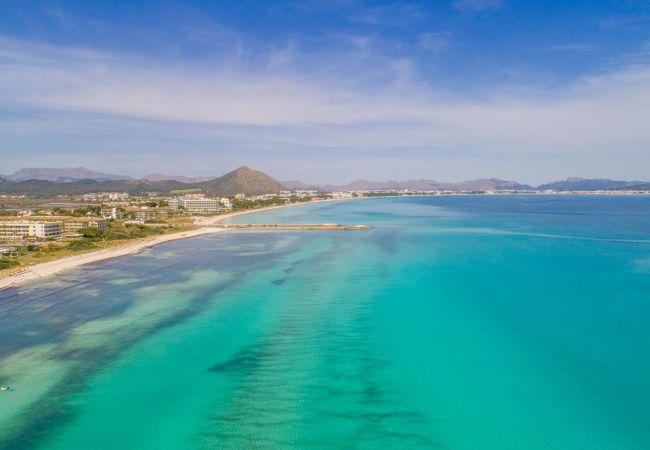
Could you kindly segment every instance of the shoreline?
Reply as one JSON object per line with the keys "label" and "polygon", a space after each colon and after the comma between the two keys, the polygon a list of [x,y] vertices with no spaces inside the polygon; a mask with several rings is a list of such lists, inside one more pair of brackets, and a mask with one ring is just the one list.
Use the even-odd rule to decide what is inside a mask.
{"label": "shoreline", "polygon": [[97,250],[78,255],[74,255],[25,267],[22,271],[4,276],[0,280],[0,290],[18,286],[24,283],[52,276],[62,272],[97,262],[135,254],[139,253],[148,248],[171,241],[189,238],[202,235],[223,232],[228,229],[212,228],[208,226],[229,218],[241,215],[266,211],[279,208],[283,208],[319,202],[318,201],[272,206],[256,209],[235,212],[222,215],[200,218],[195,222],[200,228],[157,236],[151,238],[130,243],[126,243],[121,247]]}

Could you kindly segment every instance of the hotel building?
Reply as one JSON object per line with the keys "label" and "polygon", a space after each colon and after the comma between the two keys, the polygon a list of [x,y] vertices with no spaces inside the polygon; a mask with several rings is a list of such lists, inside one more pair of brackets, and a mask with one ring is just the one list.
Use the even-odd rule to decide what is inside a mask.
{"label": "hotel building", "polygon": [[188,198],[178,197],[173,199],[169,203],[170,207],[174,210],[182,208],[192,213],[215,213],[220,211],[220,200],[216,199],[202,198]]}
{"label": "hotel building", "polygon": [[28,238],[47,239],[60,237],[62,232],[62,222],[54,222],[27,220],[0,220],[0,239],[4,242],[18,242]]}

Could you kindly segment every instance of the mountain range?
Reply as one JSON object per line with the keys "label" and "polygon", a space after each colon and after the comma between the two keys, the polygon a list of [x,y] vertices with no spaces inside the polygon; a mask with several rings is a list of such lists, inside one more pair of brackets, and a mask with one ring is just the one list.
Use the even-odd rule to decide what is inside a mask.
{"label": "mountain range", "polygon": [[399,181],[372,181],[361,179],[356,180],[344,185],[310,185],[301,181],[294,180],[280,183],[292,190],[313,190],[326,192],[337,191],[385,190],[420,190],[424,191],[445,189],[450,190],[495,190],[532,189],[532,187],[512,181],[503,180],[495,178],[483,179],[471,180],[458,183],[441,182],[433,180],[423,179]]}
{"label": "mountain range", "polygon": [[72,182],[84,179],[89,179],[99,181],[132,180],[132,177],[104,173],[87,169],[83,167],[78,167],[74,168],[23,168],[10,175],[2,176],[2,178],[13,181],[40,180],[44,180],[56,182]]}
{"label": "mountain range", "polygon": [[587,191],[634,188],[642,189],[650,184],[639,181],[626,181],[606,179],[589,179],[573,177],[562,181],[555,181],[536,186],[532,186],[514,181],[498,179],[499,178],[477,179],[454,183],[424,179],[400,181],[372,181],[360,179],[343,185],[312,185],[296,180],[281,182],[287,188],[293,190],[313,190],[327,192],[336,191],[373,190],[460,190],[475,191],[516,190],[527,190],[531,189],[542,190],[583,190]]}
{"label": "mountain range", "polygon": [[467,190],[472,191],[537,189],[542,190],[577,190],[648,189],[650,184],[639,181],[628,181],[605,179],[566,178],[566,180],[550,182],[535,187],[514,181],[491,178],[471,180],[460,182],[444,182],[427,179],[421,179],[398,181],[374,181],[359,179],[343,185],[316,185],[297,180],[278,182],[264,173],[243,166],[220,177],[201,177],[193,178],[175,175],[152,174],[140,179],[94,171],[82,167],[70,168],[23,168],[8,176],[0,176],[0,193],[23,194],[32,196],[77,195],[93,192],[117,191],[138,194],[145,192],[165,192],[189,190],[200,190],[205,193],[229,196],[239,193],[250,195],[274,193],[284,190],[313,190],[321,192],[376,190]]}
{"label": "mountain range", "polygon": [[239,193],[243,193],[247,195],[255,195],[279,192],[286,189],[271,177],[261,172],[243,166],[220,177],[199,182],[187,183],[169,179],[154,181],[143,179],[138,180],[130,179],[105,180],[105,174],[100,174],[101,179],[80,179],[63,182],[44,179],[34,179],[18,181],[14,181],[9,177],[0,177],[0,193],[15,194],[22,194],[37,197],[46,197],[60,195],[80,195],[93,192],[126,192],[133,195],[149,192],[165,192],[199,190],[207,194],[213,194],[225,196],[232,196]]}

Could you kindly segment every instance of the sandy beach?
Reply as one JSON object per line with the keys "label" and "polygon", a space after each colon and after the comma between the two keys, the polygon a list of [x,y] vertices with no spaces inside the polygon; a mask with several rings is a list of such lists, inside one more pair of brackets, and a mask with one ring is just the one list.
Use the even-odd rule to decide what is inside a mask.
{"label": "sandy beach", "polygon": [[123,245],[115,248],[103,249],[78,255],[71,256],[26,267],[22,271],[0,278],[0,289],[11,287],[30,281],[54,275],[64,271],[100,261],[138,253],[147,248],[174,240],[190,238],[200,235],[226,231],[223,229],[207,227],[228,218],[240,215],[259,212],[272,209],[294,206],[295,204],[281,205],[231,213],[222,215],[199,218],[196,223],[202,228],[157,236],[147,239],[134,242],[127,242]]}

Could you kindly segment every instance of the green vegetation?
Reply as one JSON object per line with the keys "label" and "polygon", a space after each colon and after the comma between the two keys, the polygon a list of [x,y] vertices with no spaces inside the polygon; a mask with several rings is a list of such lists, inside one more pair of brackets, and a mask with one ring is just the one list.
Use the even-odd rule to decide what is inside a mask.
{"label": "green vegetation", "polygon": [[97,238],[101,237],[103,233],[99,228],[95,228],[89,227],[91,228],[82,228],[76,231],[81,234],[82,234],[84,238],[91,238],[89,239]]}
{"label": "green vegetation", "polygon": [[106,240],[135,239],[161,234],[165,232],[161,227],[149,227],[139,224],[125,224],[121,222],[109,222],[107,230],[100,236]]}
{"label": "green vegetation", "polygon": [[101,216],[101,206],[84,206],[76,209],[68,209],[57,207],[52,209],[53,214],[57,215],[72,216],[76,217],[93,216]]}
{"label": "green vegetation", "polygon": [[196,193],[200,193],[202,189],[195,188],[191,188],[193,189],[177,189],[169,191],[170,194],[175,195],[182,195]]}
{"label": "green vegetation", "polygon": [[106,230],[102,231],[97,228],[82,228],[78,230],[87,241],[101,241],[124,240],[141,238],[165,233],[164,227],[149,227],[139,224],[125,224],[119,221],[109,221]]}
{"label": "green vegetation", "polygon": [[4,258],[0,258],[0,270],[3,270],[15,267],[19,265],[19,262],[15,260],[11,259]]}
{"label": "green vegetation", "polygon": [[67,249],[73,251],[78,251],[89,250],[93,249],[97,247],[91,240],[85,239],[77,239],[72,241],[68,244]]}
{"label": "green vegetation", "polygon": [[236,199],[232,200],[232,206],[234,211],[252,209],[258,208],[286,204],[285,200],[276,196],[268,199],[251,200],[245,199]]}

